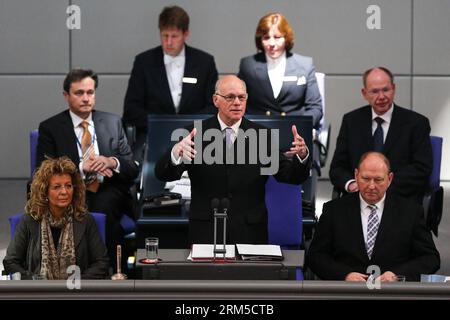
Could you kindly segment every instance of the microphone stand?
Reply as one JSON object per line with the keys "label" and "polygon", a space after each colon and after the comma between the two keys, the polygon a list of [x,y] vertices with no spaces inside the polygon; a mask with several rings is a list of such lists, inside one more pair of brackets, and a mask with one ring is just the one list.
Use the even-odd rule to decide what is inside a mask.
{"label": "microphone stand", "polygon": [[[214,247],[213,251],[214,255],[213,257],[213,261],[215,261],[219,254],[222,254],[223,258],[224,261],[226,257],[226,231],[227,219],[228,217],[227,212],[228,208],[226,206],[223,210],[223,212],[218,212],[217,205],[214,209]],[[223,223],[223,243],[222,241],[223,247],[218,249],[217,244],[217,223],[218,219],[222,219]],[[228,202],[222,201],[222,203],[226,203]],[[215,198],[212,203],[215,203],[214,200],[216,200]]]}
{"label": "microphone stand", "polygon": [[116,250],[117,258],[117,273],[113,275],[112,275],[111,279],[114,280],[125,280],[127,279],[127,275],[123,273],[121,273],[121,245],[117,245],[117,252]]}

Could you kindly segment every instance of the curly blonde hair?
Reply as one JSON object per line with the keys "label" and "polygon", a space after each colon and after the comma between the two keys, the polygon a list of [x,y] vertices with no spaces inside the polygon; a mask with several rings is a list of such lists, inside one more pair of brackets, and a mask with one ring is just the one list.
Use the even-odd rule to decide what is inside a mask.
{"label": "curly blonde hair", "polygon": [[73,196],[71,206],[74,214],[74,218],[80,221],[85,216],[87,209],[85,202],[85,184],[75,165],[68,157],[65,156],[60,158],[44,160],[40,166],[35,172],[32,181],[30,195],[25,207],[25,212],[31,215],[35,220],[40,221],[49,209],[48,198],[47,199],[50,178],[56,175],[67,174],[71,176],[73,187]]}

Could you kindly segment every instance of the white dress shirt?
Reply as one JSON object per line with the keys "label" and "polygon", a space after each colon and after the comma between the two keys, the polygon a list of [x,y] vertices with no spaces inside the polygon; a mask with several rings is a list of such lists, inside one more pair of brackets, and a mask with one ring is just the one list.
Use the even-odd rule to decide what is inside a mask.
{"label": "white dress shirt", "polygon": [[273,59],[266,55],[268,74],[273,92],[274,98],[277,98],[281,90],[285,73],[286,65],[286,51],[279,58]]}
{"label": "white dress shirt", "polygon": [[182,90],[182,79],[184,74],[185,64],[185,49],[184,47],[178,55],[174,57],[164,53],[164,61],[166,73],[172,98],[175,108],[177,114],[181,98]]}

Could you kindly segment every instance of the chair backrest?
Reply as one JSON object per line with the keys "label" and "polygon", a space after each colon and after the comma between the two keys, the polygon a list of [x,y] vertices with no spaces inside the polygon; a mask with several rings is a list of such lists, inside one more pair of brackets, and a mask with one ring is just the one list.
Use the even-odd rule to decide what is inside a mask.
{"label": "chair backrest", "polygon": [[322,118],[320,122],[321,126],[322,127],[325,121],[325,74],[320,72],[316,72],[315,75],[319,90],[322,100],[322,108],[323,114]]}
{"label": "chair backrest", "polygon": [[[101,237],[104,243],[106,243],[105,235],[106,215],[101,213],[91,213],[91,214],[96,222]],[[10,231],[11,239],[13,239],[15,231],[17,225],[20,221],[24,214],[20,213],[21,214],[16,214],[11,216],[8,218],[10,225]]]}
{"label": "chair backrest", "polygon": [[268,212],[268,239],[270,244],[277,244],[286,248],[300,248],[302,241],[302,207],[301,186],[282,183],[278,182],[271,176],[267,181],[266,186],[266,191],[265,200]]}
{"label": "chair backrest", "polygon": [[36,168],[37,156],[37,150],[38,136],[39,134],[37,129],[30,131],[29,139],[30,147],[30,177],[31,179]]}
{"label": "chair backrest", "polygon": [[442,156],[442,149],[443,139],[442,137],[434,136],[430,136],[432,150],[433,158],[433,167],[432,172],[429,178],[429,189],[431,190],[435,190],[439,187],[440,183],[441,162]]}

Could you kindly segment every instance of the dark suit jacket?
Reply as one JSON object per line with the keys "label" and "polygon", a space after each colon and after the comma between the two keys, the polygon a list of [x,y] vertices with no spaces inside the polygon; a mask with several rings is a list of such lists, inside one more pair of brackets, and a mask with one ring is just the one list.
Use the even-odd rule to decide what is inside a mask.
{"label": "dark suit jacket", "polygon": [[[394,105],[391,122],[385,142],[383,152],[390,161],[394,177],[390,190],[402,196],[422,198],[430,174],[432,170],[432,153],[430,139],[430,126],[427,118],[413,111]],[[354,170],[357,166],[360,158],[365,152],[373,150],[372,123],[371,106],[365,106],[344,115],[336,145],[335,152],[330,167],[329,175],[333,185],[343,190],[347,181],[354,178]]]}
{"label": "dark suit jacket", "polygon": [[322,117],[322,101],[315,76],[315,69],[312,58],[291,53],[287,53],[286,69],[285,76],[296,76],[297,78],[304,77],[306,83],[297,85],[297,81],[284,81],[280,93],[275,100],[268,73],[265,54],[263,52],[241,59],[238,77],[245,81],[249,95],[247,112],[251,114],[265,114],[267,110],[274,114],[279,114],[284,111],[287,115],[309,115],[313,116],[313,126],[317,127]]}
{"label": "dark suit jacket", "polygon": [[329,201],[325,204],[308,253],[307,263],[311,270],[322,279],[331,280],[344,280],[346,275],[351,272],[357,272],[365,274],[368,265],[378,265],[382,273],[389,271],[406,276],[408,281],[419,281],[421,274],[431,274],[437,271],[440,265],[440,258],[433,241],[431,234],[425,227],[423,216],[423,208],[414,202],[388,193],[372,256],[370,260],[367,255],[362,228],[359,193],[354,193],[336,200]]}
{"label": "dark suit jacket", "polygon": [[[8,247],[6,255],[3,262],[6,272],[11,273],[20,272],[23,279],[30,279],[33,274],[39,273],[41,266],[41,247],[40,222],[33,219],[29,214],[25,214],[17,226],[13,239]],[[74,219],[73,226],[75,252],[77,265],[81,270],[81,275],[83,279],[103,279],[108,275],[109,261],[106,248],[101,238],[94,218],[88,213],[81,222]]]}
{"label": "dark suit jacket", "polygon": [[[172,165],[170,157],[171,148],[156,164],[155,173],[157,178],[164,181],[171,181],[179,179],[184,170],[188,170],[191,183],[190,228],[190,243],[213,243],[213,216],[210,202],[214,198],[229,198],[231,206],[228,212],[229,220],[227,228],[228,232],[227,243],[267,243],[267,210],[265,204],[265,186],[268,176],[260,174],[261,164],[248,164],[248,157],[245,164],[182,164],[176,166]],[[302,165],[296,157],[289,159],[280,154],[279,170],[275,177],[278,181],[294,184],[301,184],[309,175],[310,161]],[[216,115],[215,116],[202,122],[203,132],[210,128],[221,129]],[[245,131],[251,128],[256,129],[265,128],[261,126],[243,118],[240,128]],[[245,153],[247,158],[249,153],[249,141],[246,140]],[[203,151],[210,142],[203,141]],[[236,142],[234,146],[236,155]]]}
{"label": "dark suit jacket", "polygon": [[[122,127],[120,116],[100,111],[93,111],[92,116],[94,123],[96,136],[100,154],[107,157],[114,156],[120,161],[120,175],[114,172],[113,177],[109,178],[105,177],[103,184],[113,185],[126,194],[129,188],[138,174],[138,169],[132,158],[132,154]],[[68,109],[42,122],[39,127],[39,134],[37,150],[37,166],[39,166],[46,156],[53,158],[64,156],[68,156],[78,167],[80,160],[77,147],[77,139],[73,128],[73,124]]]}
{"label": "dark suit jacket", "polygon": [[[139,131],[145,130],[147,123],[147,114],[175,114],[175,109],[170,90],[165,68],[162,47],[159,46],[142,53],[136,56],[130,77],[124,103],[124,111],[123,118],[125,123],[135,125]],[[213,56],[202,51],[185,45],[185,64],[184,77],[191,77],[197,79],[197,83],[193,84],[189,83],[183,83],[182,90],[182,94],[179,107],[179,114],[206,113],[214,113],[215,109],[212,102],[212,96],[214,92],[214,88],[218,75]]]}

